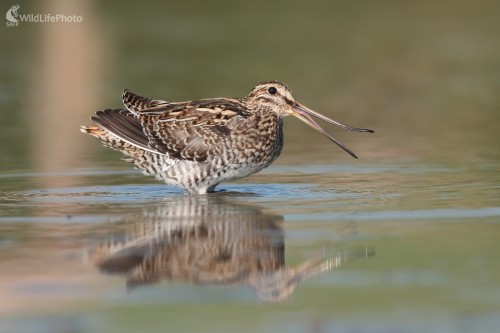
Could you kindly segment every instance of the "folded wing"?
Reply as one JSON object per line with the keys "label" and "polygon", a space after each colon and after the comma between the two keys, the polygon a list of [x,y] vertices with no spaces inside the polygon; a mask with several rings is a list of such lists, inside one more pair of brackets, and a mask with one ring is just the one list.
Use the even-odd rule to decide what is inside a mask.
{"label": "folded wing", "polygon": [[175,159],[202,162],[221,155],[221,150],[231,145],[231,127],[237,125],[239,118],[250,116],[239,100],[210,101],[204,100],[182,103],[168,103],[164,101],[152,100],[128,93],[124,100],[128,109],[109,109],[97,112],[92,120],[98,125],[120,139],[139,148],[158,154],[164,154]]}

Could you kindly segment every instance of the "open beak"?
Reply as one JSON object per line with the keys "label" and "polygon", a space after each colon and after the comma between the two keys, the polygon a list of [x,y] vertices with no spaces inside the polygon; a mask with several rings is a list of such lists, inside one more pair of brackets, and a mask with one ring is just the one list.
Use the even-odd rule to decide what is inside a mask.
{"label": "open beak", "polygon": [[314,117],[349,131],[363,132],[374,133],[374,131],[369,129],[360,128],[356,128],[345,125],[331,119],[311,110],[301,104],[297,102],[293,107],[293,111],[292,115],[298,118],[316,130],[324,135],[329,139],[335,143],[354,158],[358,158],[349,148],[339,141],[331,136],[324,130],[314,121],[312,117]]}

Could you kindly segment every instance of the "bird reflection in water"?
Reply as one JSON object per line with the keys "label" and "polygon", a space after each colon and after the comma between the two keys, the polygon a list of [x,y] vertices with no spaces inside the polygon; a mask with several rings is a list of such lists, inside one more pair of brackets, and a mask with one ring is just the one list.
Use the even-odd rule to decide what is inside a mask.
{"label": "bird reflection in water", "polygon": [[249,285],[261,300],[271,302],[278,302],[287,299],[294,291],[300,282],[309,277],[336,268],[348,258],[346,253],[338,253],[330,257],[318,255],[296,267],[286,267],[285,262],[285,249],[283,225],[283,216],[263,211],[261,207],[249,204],[230,202],[227,194],[210,196],[185,196],[174,198],[157,206],[146,208],[127,225],[124,233],[110,237],[106,243],[93,250],[91,256],[94,263],[102,272],[124,274],[129,289],[166,280],[182,281],[196,284]]}

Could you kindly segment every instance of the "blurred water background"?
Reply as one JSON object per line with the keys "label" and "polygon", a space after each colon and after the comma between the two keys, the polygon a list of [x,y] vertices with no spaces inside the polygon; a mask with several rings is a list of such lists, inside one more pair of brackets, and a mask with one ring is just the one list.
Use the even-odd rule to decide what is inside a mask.
{"label": "blurred water background", "polygon": [[[83,16],[82,23],[27,23],[0,28],[0,306],[0,332],[270,332],[495,332],[500,326],[500,148],[500,4],[496,1],[249,1],[132,2],[114,1],[20,1],[19,14],[47,13]],[[222,192],[207,196],[188,197],[133,170],[117,153],[102,147],[96,140],[79,132],[79,125],[90,125],[89,116],[98,109],[120,106],[123,87],[149,97],[175,101],[222,96],[243,96],[258,82],[272,79],[285,81],[304,105],[344,123],[376,130],[374,135],[353,133],[327,128],[361,156],[357,161],[294,118],[285,120],[285,148],[279,159],[267,170],[235,183],[220,186]],[[3,13],[15,3],[3,2]]]}

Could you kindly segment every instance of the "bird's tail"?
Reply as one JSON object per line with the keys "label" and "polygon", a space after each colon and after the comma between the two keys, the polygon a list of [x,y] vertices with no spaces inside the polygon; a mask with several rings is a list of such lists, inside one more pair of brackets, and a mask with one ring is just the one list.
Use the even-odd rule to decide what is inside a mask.
{"label": "bird's tail", "polygon": [[105,140],[107,135],[107,132],[101,128],[96,126],[81,126],[80,131],[84,133],[89,134],[102,140]]}

